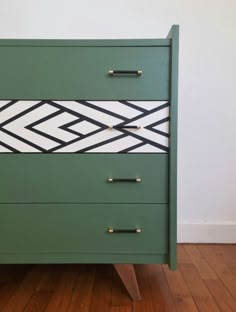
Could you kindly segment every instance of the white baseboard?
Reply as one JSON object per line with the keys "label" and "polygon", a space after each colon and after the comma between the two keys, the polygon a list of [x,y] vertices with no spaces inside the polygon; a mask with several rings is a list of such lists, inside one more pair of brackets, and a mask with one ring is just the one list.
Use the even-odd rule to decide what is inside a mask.
{"label": "white baseboard", "polygon": [[215,222],[211,222],[207,223],[186,223],[178,224],[177,239],[179,243],[227,243],[232,244],[236,243],[236,222],[223,222],[219,223]]}

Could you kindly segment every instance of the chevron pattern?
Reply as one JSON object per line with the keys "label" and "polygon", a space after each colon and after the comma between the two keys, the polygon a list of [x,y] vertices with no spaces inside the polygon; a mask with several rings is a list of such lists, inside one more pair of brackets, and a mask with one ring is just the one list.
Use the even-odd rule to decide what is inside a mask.
{"label": "chevron pattern", "polygon": [[164,153],[168,152],[169,140],[169,103],[162,101],[20,101],[0,101],[0,153],[85,153]]}

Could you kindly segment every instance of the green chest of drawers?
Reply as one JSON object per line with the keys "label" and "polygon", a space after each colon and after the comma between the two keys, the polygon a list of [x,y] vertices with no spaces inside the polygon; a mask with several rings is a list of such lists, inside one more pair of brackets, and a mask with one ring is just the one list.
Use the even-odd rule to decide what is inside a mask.
{"label": "green chest of drawers", "polygon": [[124,40],[0,40],[0,232],[0,263],[168,263],[173,270],[176,265],[176,168],[178,45],[178,26],[173,26],[168,39]]}

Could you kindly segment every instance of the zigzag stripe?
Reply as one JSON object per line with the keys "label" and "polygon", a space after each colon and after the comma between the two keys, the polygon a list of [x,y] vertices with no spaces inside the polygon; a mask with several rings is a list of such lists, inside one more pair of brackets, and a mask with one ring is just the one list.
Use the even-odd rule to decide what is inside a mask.
{"label": "zigzag stripe", "polygon": [[[161,101],[12,101],[0,101],[0,153],[79,153],[146,153],[164,153],[168,152],[169,136],[169,103]],[[133,128],[125,128],[128,126]]]}

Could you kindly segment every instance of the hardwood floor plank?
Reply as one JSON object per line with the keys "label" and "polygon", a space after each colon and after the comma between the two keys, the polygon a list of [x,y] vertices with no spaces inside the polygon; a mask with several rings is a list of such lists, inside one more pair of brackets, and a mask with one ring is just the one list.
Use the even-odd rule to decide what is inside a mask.
{"label": "hardwood floor plank", "polygon": [[221,280],[230,293],[235,300],[236,298],[236,277],[231,271],[227,265],[222,261],[221,257],[215,249],[210,245],[199,245],[198,247],[200,251],[214,271]]}
{"label": "hardwood floor plank", "polygon": [[25,309],[24,308],[24,312],[39,312],[44,311],[52,297],[53,293],[56,289],[60,278],[63,271],[63,266],[61,265],[55,265],[49,264],[51,265],[43,265],[41,272],[42,276],[40,283],[31,297]]}
{"label": "hardwood floor plank", "polygon": [[134,301],[133,304],[133,312],[155,312],[152,302],[152,297],[150,285],[148,279],[148,273],[146,269],[146,265],[140,264],[136,265],[135,264],[135,269],[138,283],[142,299],[141,301]]}
{"label": "hardwood floor plank", "polygon": [[24,278],[8,302],[2,310],[4,312],[22,312],[26,306],[31,297],[33,293],[37,287],[42,277],[42,275],[40,269],[40,265],[35,265],[37,266],[32,266],[32,269],[27,272]]}
{"label": "hardwood floor plank", "polygon": [[92,293],[94,284],[95,274],[95,265],[91,264],[86,264],[88,265],[80,265],[80,271],[77,280],[76,280],[72,296],[71,302],[67,311],[68,312],[88,312],[92,297]]}
{"label": "hardwood floor plank", "polygon": [[0,276],[0,312],[4,308],[7,303],[12,297],[14,293],[24,278],[31,266],[29,265],[1,265]]}
{"label": "hardwood floor plank", "polygon": [[190,263],[192,262],[189,257],[186,253],[185,249],[184,248],[184,244],[178,244],[177,249],[177,263],[180,264],[185,264]]}
{"label": "hardwood floor plank", "polygon": [[101,264],[97,264],[99,265],[96,265],[96,270],[94,283],[92,295],[92,299],[89,308],[89,312],[96,312],[94,311],[101,312],[110,312],[112,305],[111,307],[112,293],[112,272],[113,268],[112,265]]}
{"label": "hardwood floor plank", "polygon": [[210,246],[212,247],[212,251],[213,249],[220,258],[221,256],[222,261],[227,265],[231,272],[235,274],[236,276],[236,244],[215,244]]}
{"label": "hardwood floor plank", "polygon": [[172,312],[176,311],[176,310],[172,296],[170,290],[168,286],[167,280],[162,267],[161,265],[157,265],[154,264],[150,265],[146,265],[147,275],[148,273],[148,279],[150,287],[154,311],[167,312]]}
{"label": "hardwood floor plank", "polygon": [[178,270],[170,271],[167,265],[141,264],[134,266],[142,298],[140,302],[132,302],[125,288],[122,284],[112,265],[102,264],[70,264],[18,265],[0,265],[0,312],[7,312],[126,312],[193,312],[197,311],[208,312],[236,312],[236,276],[235,272],[236,262],[236,245],[227,245],[217,244],[213,245],[193,244],[179,244],[178,249]]}
{"label": "hardwood floor plank", "polygon": [[211,295],[207,287],[201,278],[197,270],[194,265],[191,263],[189,264],[179,264],[179,268],[184,279],[197,306],[199,310],[199,311],[206,312],[220,312],[220,309]]}
{"label": "hardwood floor plank", "polygon": [[64,266],[63,273],[62,271],[61,277],[58,282],[58,285],[49,302],[45,310],[45,312],[63,311],[61,312],[67,311],[68,308],[71,301],[73,291],[75,283],[76,280],[79,272],[79,265],[73,265],[69,264]]}
{"label": "hardwood floor plank", "polygon": [[209,290],[217,303],[219,307],[222,312],[236,312],[236,300],[235,300],[224,286],[224,285],[221,280],[206,280],[205,282]]}
{"label": "hardwood floor plank", "polygon": [[183,312],[197,312],[198,310],[193,299],[187,286],[183,278],[179,269],[175,271],[170,271],[167,265],[163,265],[164,272],[166,276],[168,283],[168,285],[170,289],[176,309],[176,311]]}
{"label": "hardwood floor plank", "polygon": [[189,244],[184,244],[183,247],[183,252],[185,252],[188,256],[190,260],[190,263],[193,263],[196,267],[202,279],[206,280],[210,279],[211,280],[217,280],[218,278],[211,266],[209,264],[201,253],[197,247],[197,245]]}
{"label": "hardwood floor plank", "polygon": [[236,301],[231,295],[227,289],[207,261],[206,261],[198,248],[198,245],[184,245],[186,252],[198,271],[202,279],[209,290],[216,303],[217,303],[221,311],[225,312],[236,311]]}
{"label": "hardwood floor plank", "polygon": [[47,291],[42,291],[38,292],[35,292],[31,298],[25,309],[21,311],[28,312],[39,312],[44,311],[52,295],[52,293]]}
{"label": "hardwood floor plank", "polygon": [[113,312],[132,312],[132,306],[113,306],[110,311]]}

